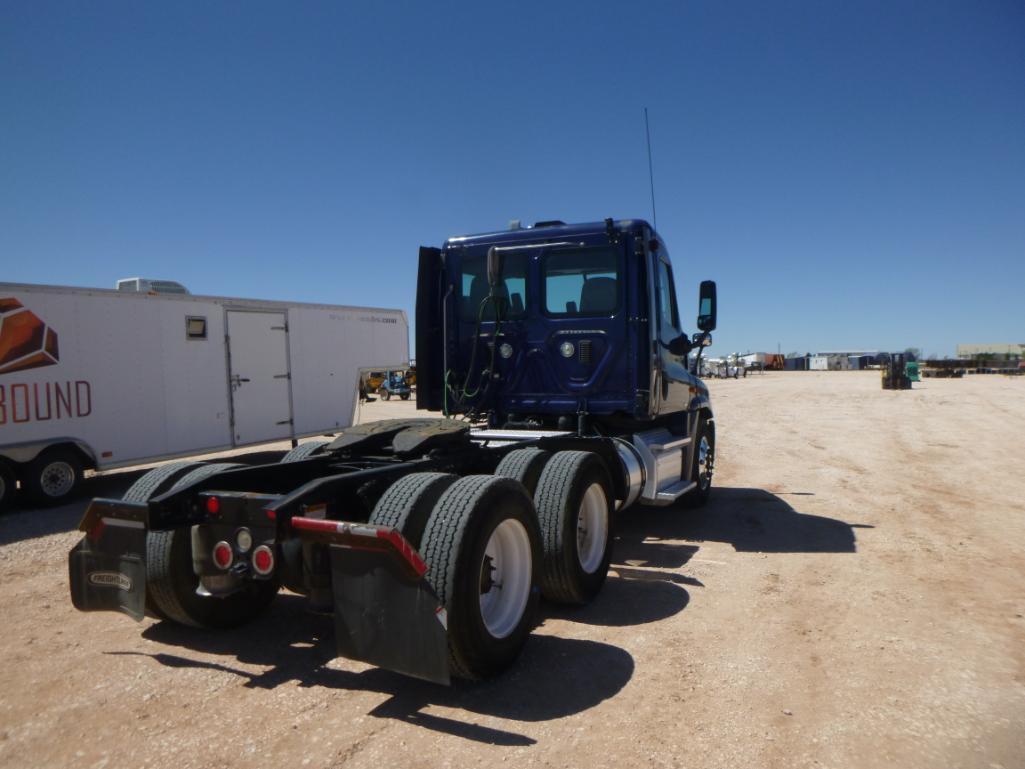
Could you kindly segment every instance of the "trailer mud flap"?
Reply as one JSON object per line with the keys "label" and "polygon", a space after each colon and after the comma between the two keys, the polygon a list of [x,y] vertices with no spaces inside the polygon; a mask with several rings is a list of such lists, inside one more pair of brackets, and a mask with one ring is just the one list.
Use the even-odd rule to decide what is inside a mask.
{"label": "trailer mud flap", "polygon": [[79,527],[88,533],[71,551],[69,557],[69,577],[71,597],[74,606],[81,611],[118,611],[127,614],[137,621],[143,619],[145,612],[146,586],[146,506],[112,500],[93,500]]}
{"label": "trailer mud flap", "polygon": [[355,523],[295,517],[290,524],[305,540],[329,545],[337,649],[340,656],[365,662],[418,678],[446,685],[450,683],[448,655],[447,616],[432,587],[423,577],[428,568],[415,549],[394,528]]}
{"label": "trailer mud flap", "polygon": [[423,579],[411,580],[392,558],[381,552],[367,552],[331,545],[332,583],[336,637],[339,655],[437,683],[450,684],[446,622],[445,613],[432,589]]}

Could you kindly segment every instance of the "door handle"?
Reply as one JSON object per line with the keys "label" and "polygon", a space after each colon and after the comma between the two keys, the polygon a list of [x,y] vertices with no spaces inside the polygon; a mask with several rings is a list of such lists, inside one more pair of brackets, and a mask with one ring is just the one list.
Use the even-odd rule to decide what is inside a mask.
{"label": "door handle", "polygon": [[230,382],[232,389],[236,389],[243,383],[250,382],[250,378],[244,378],[237,374],[235,374],[230,377]]}

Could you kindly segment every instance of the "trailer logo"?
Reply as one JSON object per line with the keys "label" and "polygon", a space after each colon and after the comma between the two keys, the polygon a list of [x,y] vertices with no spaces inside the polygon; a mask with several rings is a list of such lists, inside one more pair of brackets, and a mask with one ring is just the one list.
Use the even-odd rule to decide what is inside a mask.
{"label": "trailer logo", "polygon": [[0,374],[57,364],[59,357],[57,333],[14,297],[0,298]]}
{"label": "trailer logo", "polygon": [[93,585],[100,587],[116,587],[123,591],[128,592],[132,590],[132,580],[124,574],[117,572],[93,572],[88,575],[88,581]]}

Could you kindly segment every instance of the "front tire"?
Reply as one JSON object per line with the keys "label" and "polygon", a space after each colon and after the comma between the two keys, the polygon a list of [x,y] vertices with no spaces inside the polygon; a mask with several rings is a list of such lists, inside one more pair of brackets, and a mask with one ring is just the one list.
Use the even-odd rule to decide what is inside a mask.
{"label": "front tire", "polygon": [[690,476],[698,485],[683,498],[686,506],[692,508],[704,506],[710,497],[714,467],[715,439],[715,428],[714,421],[701,417],[695,437],[695,446]]}
{"label": "front tire", "polygon": [[560,451],[544,467],[534,496],[543,540],[544,559],[542,573],[542,590],[546,598],[559,603],[584,604],[591,600],[601,588],[607,576],[611,554],[612,491],[609,476],[604,464],[596,454],[584,451]]}
{"label": "front tire", "polygon": [[520,653],[533,626],[538,603],[541,551],[540,534],[532,501],[521,484],[511,479],[491,476],[467,476],[453,483],[438,500],[424,531],[421,552],[429,567],[426,577],[448,615],[450,670],[455,677],[478,679],[489,677],[509,667]]}

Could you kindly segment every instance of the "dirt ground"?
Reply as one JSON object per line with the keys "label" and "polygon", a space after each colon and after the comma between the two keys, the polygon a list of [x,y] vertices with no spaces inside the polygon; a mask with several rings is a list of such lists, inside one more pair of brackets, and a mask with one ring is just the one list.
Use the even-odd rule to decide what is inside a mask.
{"label": "dirt ground", "polygon": [[[620,515],[610,580],[596,601],[580,610],[543,605],[542,619],[517,666],[496,681],[443,688],[333,657],[331,620],[304,613],[302,599],[283,594],[266,617],[240,631],[212,634],[110,614],[79,614],[68,598],[66,560],[85,501],[56,510],[16,512],[0,519],[0,767],[457,767],[510,765],[568,767],[1025,767],[1025,379],[986,376],[924,381],[909,392],[882,391],[876,372],[800,372],[710,382],[717,418],[716,488],[706,509],[633,509]],[[85,494],[118,495],[139,473],[125,472],[93,478]],[[362,419],[408,414],[409,403],[369,403]]]}

